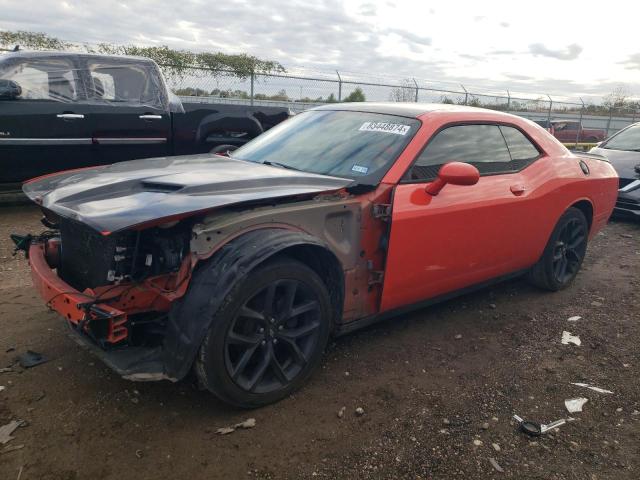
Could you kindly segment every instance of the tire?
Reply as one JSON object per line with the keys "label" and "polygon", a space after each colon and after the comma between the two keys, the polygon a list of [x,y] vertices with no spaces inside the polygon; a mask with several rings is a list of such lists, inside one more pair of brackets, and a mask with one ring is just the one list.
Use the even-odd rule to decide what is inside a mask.
{"label": "tire", "polygon": [[302,263],[287,257],[279,257],[256,268],[234,287],[214,316],[211,326],[201,346],[195,362],[196,375],[203,385],[223,401],[242,408],[255,408],[281,400],[302,386],[319,365],[329,337],[332,310],[329,293],[321,278],[311,269]]}
{"label": "tire", "polygon": [[222,155],[227,156],[228,156],[228,152],[234,151],[239,147],[235,145],[226,144],[222,144],[212,148],[209,153]]}
{"label": "tire", "polygon": [[582,211],[574,207],[570,207],[561,217],[555,227],[540,259],[528,273],[528,280],[534,285],[544,290],[556,291],[566,288],[572,283],[581,267],[587,249],[588,233],[589,226],[586,218]]}

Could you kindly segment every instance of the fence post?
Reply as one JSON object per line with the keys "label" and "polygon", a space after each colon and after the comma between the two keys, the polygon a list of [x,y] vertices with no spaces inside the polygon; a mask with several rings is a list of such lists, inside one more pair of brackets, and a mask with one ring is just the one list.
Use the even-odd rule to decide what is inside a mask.
{"label": "fence post", "polygon": [[417,82],[415,78],[413,78],[413,82],[414,82],[416,88],[415,91],[415,102],[418,103],[419,99],[419,88]]}
{"label": "fence post", "polygon": [[250,83],[250,105],[253,106],[254,104],[254,91],[255,73],[253,68],[251,72]]}
{"label": "fence post", "polygon": [[460,84],[461,88],[464,90],[465,96],[464,105],[467,105],[468,99],[468,93],[464,85]]}
{"label": "fence post", "polygon": [[340,75],[338,71],[336,69],[336,73],[338,77],[339,84],[338,97],[338,101],[341,101],[342,93],[342,80]]}
{"label": "fence post", "polygon": [[606,133],[606,137],[609,137],[610,126],[611,124],[613,111],[613,107],[612,105],[609,109],[609,117],[607,122]]}
{"label": "fence post", "polygon": [[580,100],[582,104],[580,111],[579,124],[579,128],[577,129],[575,143],[576,150],[579,142],[580,133],[582,128],[582,124],[583,114],[585,108],[585,104],[582,98],[580,96]]}
{"label": "fence post", "polygon": [[553,103],[553,101],[551,97],[547,94],[546,95],[549,99],[549,105],[547,119],[548,122],[551,122],[551,114]]}
{"label": "fence post", "polygon": [[511,105],[510,106],[511,99],[509,90],[507,88],[507,111],[510,111]]}

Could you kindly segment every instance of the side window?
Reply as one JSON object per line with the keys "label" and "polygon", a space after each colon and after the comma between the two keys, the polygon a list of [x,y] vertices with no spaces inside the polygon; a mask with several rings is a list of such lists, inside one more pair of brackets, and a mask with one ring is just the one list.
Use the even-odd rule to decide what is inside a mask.
{"label": "side window", "polygon": [[92,83],[90,90],[90,97],[96,99],[124,105],[163,105],[163,100],[161,96],[161,86],[153,71],[144,65],[111,64],[97,61],[89,61],[88,66]]}
{"label": "side window", "polygon": [[500,128],[496,125],[461,125],[445,128],[434,137],[419,156],[411,170],[408,180],[423,180],[428,181],[435,178],[441,165],[453,161],[465,162],[475,165],[481,173],[497,173],[510,169],[511,157]]}
{"label": "side window", "polygon": [[32,100],[49,100],[63,102],[72,102],[78,98],[77,85],[77,75],[71,64],[64,60],[44,58],[30,60],[8,66],[0,72],[0,78],[15,81],[21,88],[22,92],[19,99]]}
{"label": "side window", "polygon": [[541,154],[536,147],[527,139],[523,133],[516,128],[505,126],[499,126],[506,141],[512,160],[515,164],[516,170],[518,165],[522,166],[528,162],[537,158]]}

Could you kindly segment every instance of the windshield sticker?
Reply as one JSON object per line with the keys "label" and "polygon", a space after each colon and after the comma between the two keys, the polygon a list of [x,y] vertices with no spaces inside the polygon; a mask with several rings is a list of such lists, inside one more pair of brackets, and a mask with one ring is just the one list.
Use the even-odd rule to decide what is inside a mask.
{"label": "windshield sticker", "polygon": [[359,129],[359,131],[379,132],[395,134],[404,136],[408,133],[411,127],[407,125],[393,123],[381,122],[365,122]]}
{"label": "windshield sticker", "polygon": [[354,164],[351,169],[354,172],[365,174],[367,174],[369,169],[369,168],[365,166],[361,166],[356,164]]}

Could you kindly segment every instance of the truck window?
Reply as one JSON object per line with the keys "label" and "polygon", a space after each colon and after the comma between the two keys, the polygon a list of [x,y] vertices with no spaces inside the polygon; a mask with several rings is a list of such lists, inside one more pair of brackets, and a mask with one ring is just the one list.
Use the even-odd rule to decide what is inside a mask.
{"label": "truck window", "polygon": [[70,63],[62,59],[41,58],[28,60],[18,63],[9,64],[0,70],[0,78],[14,81],[21,87],[22,93],[17,99],[30,100],[46,100],[64,102],[71,102],[77,100],[77,75]]}
{"label": "truck window", "polygon": [[90,86],[90,97],[110,102],[114,104],[131,105],[163,105],[163,100],[161,92],[163,87],[155,75],[152,68],[145,65],[112,64],[90,61],[88,67],[93,85]]}

